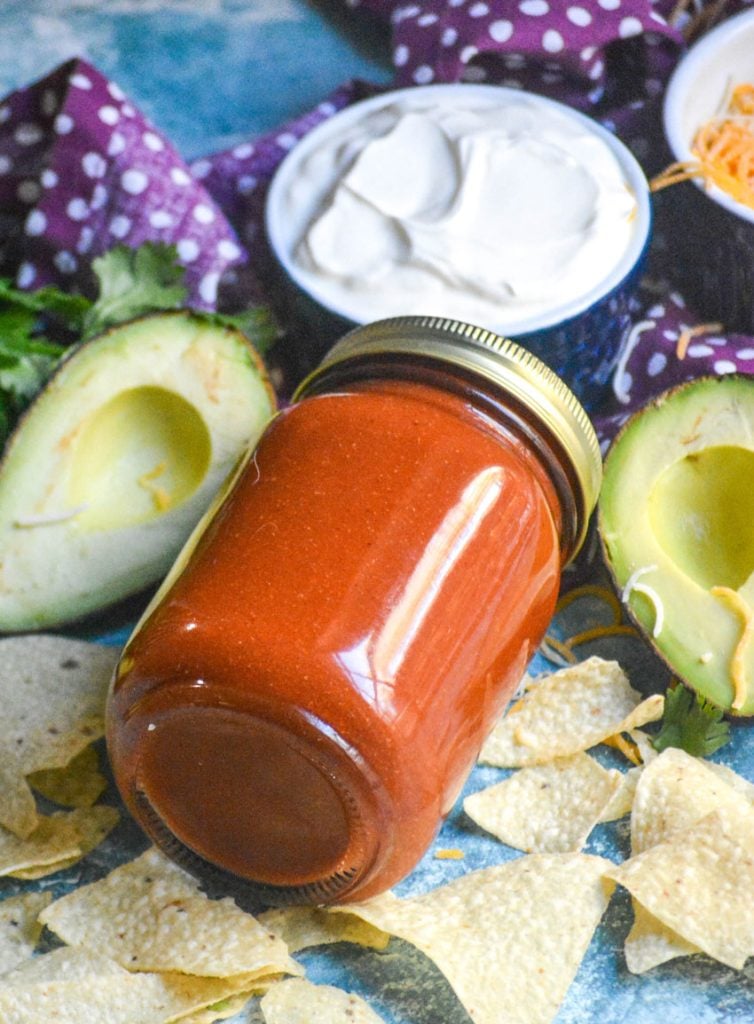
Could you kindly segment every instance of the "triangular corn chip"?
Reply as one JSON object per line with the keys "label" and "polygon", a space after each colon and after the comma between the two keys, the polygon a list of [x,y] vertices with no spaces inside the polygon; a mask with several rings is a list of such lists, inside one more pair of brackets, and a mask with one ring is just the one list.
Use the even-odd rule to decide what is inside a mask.
{"label": "triangular corn chip", "polygon": [[79,808],[69,812],[59,812],[53,815],[53,819],[61,819],[73,827],[77,840],[78,852],[39,866],[30,866],[7,872],[10,876],[24,880],[34,880],[70,867],[98,846],[119,821],[120,815],[115,808],[105,805]]}
{"label": "triangular corn chip", "polygon": [[664,704],[663,696],[655,695],[642,701],[640,694],[632,688],[624,672],[617,663],[593,657],[585,661],[534,681],[521,699],[510,707],[507,713],[495,727],[482,748],[480,761],[501,767],[517,767],[540,764],[585,750],[618,733],[628,731],[661,717]]}
{"label": "triangular corn chip", "polygon": [[527,852],[548,853],[577,851],[582,848],[588,836],[621,785],[623,775],[615,770],[608,771],[585,753],[578,753],[546,764],[522,769],[501,782],[471,795],[464,800],[463,809],[474,822],[510,846]]}
{"label": "triangular corn chip", "polygon": [[0,876],[6,876],[24,870],[46,868],[45,874],[58,870],[59,863],[82,856],[78,833],[67,812],[58,812],[50,816],[40,816],[35,830],[27,838],[22,839],[5,829],[0,829]]}
{"label": "triangular corn chip", "polygon": [[647,911],[686,942],[733,968],[742,969],[747,958],[754,953],[754,810],[749,809],[741,817],[717,812],[708,815],[698,823],[675,834],[672,839],[653,846],[610,871],[610,876],[629,891]]}
{"label": "triangular corn chip", "polygon": [[67,765],[61,768],[44,769],[33,773],[27,777],[32,788],[46,798],[65,807],[79,808],[92,806],[107,787],[107,781],[99,768],[99,760],[96,749],[92,746],[88,746]]}
{"label": "triangular corn chip", "polygon": [[118,656],[115,648],[57,636],[29,635],[0,639],[0,706],[3,710],[0,720],[0,824],[22,838],[29,836],[39,824],[34,799],[25,776],[39,770],[63,767],[103,732],[105,699],[110,678]]}
{"label": "triangular corn chip", "polygon": [[261,1000],[261,1008],[266,1024],[382,1024],[383,1019],[358,996],[329,985],[315,985],[302,979],[294,978],[275,984]]}
{"label": "triangular corn chip", "polygon": [[5,1024],[95,1024],[166,1024],[237,994],[239,979],[191,978],[178,974],[131,973],[105,957],[85,950],[63,947],[27,963],[0,978],[0,1020]]}
{"label": "triangular corn chip", "polygon": [[334,943],[343,941],[377,949],[385,949],[390,940],[390,935],[357,918],[344,915],[333,915],[322,909],[314,907],[290,907],[265,912],[259,916],[260,924],[280,937],[285,943],[291,954],[313,946]]}
{"label": "triangular corn chip", "polygon": [[171,972],[213,977],[299,972],[281,939],[271,934],[251,915],[241,911],[231,899],[211,900],[200,891],[197,881],[153,848],[135,860],[121,866],[102,879],[62,897],[43,912],[41,920],[65,942],[97,951],[102,951],[129,970]]}
{"label": "triangular corn chip", "polygon": [[[731,770],[693,757],[678,748],[668,748],[646,766],[637,785],[631,822],[632,852],[638,854],[692,826],[713,811],[736,817],[747,812],[751,804],[752,786]],[[676,957],[698,953],[699,949],[660,921],[634,899],[634,923],[626,939],[624,951],[628,968],[634,973],[641,973]]]}
{"label": "triangular corn chip", "polygon": [[43,927],[38,920],[38,915],[50,902],[52,894],[45,892],[33,892],[7,898],[0,902],[0,977],[32,957]]}
{"label": "triangular corn chip", "polygon": [[337,911],[357,915],[374,926],[412,943],[438,965],[475,1024],[498,1024],[502,1021],[514,1021],[518,1024],[548,1024],[557,1013],[607,905],[612,886],[603,876],[612,865],[602,858],[580,854],[527,855],[503,864],[471,873],[417,898],[399,899],[389,893],[365,903],[345,906]]}
{"label": "triangular corn chip", "polygon": [[745,813],[752,804],[747,791],[730,784],[731,777],[740,778],[733,773],[722,775],[707,762],[694,757],[677,748],[668,748],[645,768],[637,785],[631,822],[631,848],[634,855],[670,838],[714,811],[733,816]]}

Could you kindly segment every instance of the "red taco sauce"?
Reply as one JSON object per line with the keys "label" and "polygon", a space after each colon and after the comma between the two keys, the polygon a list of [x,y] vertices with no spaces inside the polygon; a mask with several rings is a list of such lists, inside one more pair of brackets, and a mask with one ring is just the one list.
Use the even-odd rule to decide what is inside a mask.
{"label": "red taco sauce", "polygon": [[187,546],[124,650],[108,704],[108,747],[117,783],[129,808],[156,844],[198,876],[245,888],[268,903],[324,903],[366,898],[393,885],[417,864],[455,800],[483,744],[544,635],[555,605],[561,570],[582,540],[599,487],[600,455],[588,418],[564,384],[532,355],[486,331],[447,320],[401,318],[358,329],[341,340],[299,390],[291,407],[276,417]]}

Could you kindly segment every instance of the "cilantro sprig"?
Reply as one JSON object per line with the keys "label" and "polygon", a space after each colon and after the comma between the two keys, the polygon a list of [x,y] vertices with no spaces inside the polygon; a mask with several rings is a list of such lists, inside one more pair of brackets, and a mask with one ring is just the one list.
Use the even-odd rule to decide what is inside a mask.
{"label": "cilantro sprig", "polygon": [[713,753],[730,740],[730,726],[723,716],[723,711],[683,685],[677,685],[667,691],[663,716],[660,729],[653,739],[653,746],[659,752],[669,747],[679,747],[694,756],[702,757]]}
{"label": "cilantro sprig", "polygon": [[[178,262],[176,246],[148,242],[135,249],[120,244],[91,262],[97,285],[96,299],[64,292],[52,285],[30,292],[18,290],[9,279],[0,278],[0,448],[23,410],[46,383],[66,350],[74,343],[87,340],[112,326],[145,314],[181,308],[186,302],[188,291],[185,281],[185,268]],[[263,307],[253,307],[239,314],[229,315],[215,313],[201,314],[214,322],[235,327],[242,331],[263,354],[278,336],[278,329],[269,311]]]}
{"label": "cilantro sprig", "polygon": [[186,301],[185,268],[178,263],[176,246],[147,242],[135,250],[121,244],[92,261],[92,268],[98,283],[98,296],[84,316],[82,337],[86,339],[97,334],[115,324],[152,312],[179,308]]}

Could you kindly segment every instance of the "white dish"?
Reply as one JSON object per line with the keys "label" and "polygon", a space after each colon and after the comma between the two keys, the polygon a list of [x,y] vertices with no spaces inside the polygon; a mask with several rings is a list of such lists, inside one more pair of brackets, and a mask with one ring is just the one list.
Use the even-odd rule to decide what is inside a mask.
{"label": "white dish", "polygon": [[[754,83],[754,8],[730,18],[701,38],[680,61],[671,77],[666,91],[663,114],[665,135],[675,160],[682,162],[693,161],[692,143],[698,128],[718,113],[732,87],[742,83]],[[716,185],[695,179],[694,183],[711,199],[734,215],[754,224],[754,209],[738,202]]]}
{"label": "white dish", "polygon": [[[486,327],[514,337],[548,329],[578,316],[615,290],[633,271],[645,251],[651,224],[649,194],[644,174],[628,149],[614,135],[586,116],[564,105],[537,95],[505,87],[460,83],[399,90],[381,94],[347,108],[313,130],[287,156],[274,177],[267,199],[266,216],[267,233],[274,255],[292,284],[330,313],[352,324],[361,324],[380,317],[402,313],[428,313],[472,320],[466,308],[418,309],[378,309],[372,300],[363,316],[354,301],[340,302],[333,299],[333,291],[314,274],[304,269],[294,255],[301,240],[301,224],[328,201],[332,190],[332,181],[308,185],[303,172],[309,161],[326,147],[335,145],[364,119],[400,100],[419,105],[431,102],[459,106],[467,103],[504,105],[524,102],[540,109],[543,113],[565,118],[573,124],[574,133],[587,134],[599,142],[617,163],[625,185],[637,202],[628,243],[592,286],[529,315],[511,316],[502,308],[498,319],[474,320]],[[291,217],[291,195],[304,212]]]}

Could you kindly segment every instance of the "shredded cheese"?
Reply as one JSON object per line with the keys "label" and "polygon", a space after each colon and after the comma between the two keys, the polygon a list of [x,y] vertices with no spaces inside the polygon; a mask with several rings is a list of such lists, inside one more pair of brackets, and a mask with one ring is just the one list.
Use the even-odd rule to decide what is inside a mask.
{"label": "shredded cheese", "polygon": [[734,88],[721,114],[713,117],[698,129],[692,145],[695,160],[674,162],[649,182],[653,192],[685,180],[700,178],[708,185],[714,184],[743,205],[754,208],[754,84],[744,83]]}
{"label": "shredded cheese", "polygon": [[588,584],[570,590],[560,598],[556,606],[556,614],[561,612],[576,600],[587,597],[595,597],[605,602],[612,611],[614,624],[618,624],[621,620],[621,610],[620,603],[614,591],[605,586],[597,584]]}
{"label": "shredded cheese", "polygon": [[577,663],[578,659],[564,642],[549,634],[547,634],[540,645],[540,653],[548,660],[563,667]]}
{"label": "shredded cheese", "polygon": [[684,327],[681,331],[679,335],[675,350],[676,358],[680,361],[685,359],[690,342],[696,337],[704,334],[717,333],[723,331],[723,325],[719,323],[707,323],[691,327]]}
{"label": "shredded cheese", "polygon": [[636,744],[625,737],[622,734],[618,733],[603,740],[604,744],[614,748],[621,752],[633,765],[638,766],[643,763]]}
{"label": "shredded cheese", "polygon": [[652,637],[657,638],[661,633],[664,623],[664,606],[662,600],[657,592],[647,584],[635,583],[632,592],[642,594],[649,600],[653,607],[654,613],[654,622],[652,632]]}
{"label": "shredded cheese", "polygon": [[624,344],[613,375],[613,390],[616,398],[623,404],[627,404],[630,400],[630,388],[633,380],[627,370],[627,363],[643,332],[653,329],[656,325],[656,321],[648,319],[637,323],[631,328]]}
{"label": "shredded cheese", "polygon": [[633,626],[625,624],[615,624],[607,626],[601,626],[585,630],[569,638],[566,642],[566,647],[570,650],[577,646],[597,640],[603,639],[616,636],[624,636],[637,637],[638,633]]}
{"label": "shredded cheese", "polygon": [[171,507],[172,501],[169,493],[167,489],[155,483],[155,480],[163,474],[167,470],[167,465],[164,461],[159,463],[152,469],[142,474],[137,481],[138,485],[149,492],[152,497],[154,505],[157,511],[165,511]]}
{"label": "shredded cheese", "polygon": [[436,859],[443,860],[460,860],[464,858],[465,854],[461,849],[451,848],[447,849],[440,849],[436,850],[434,855]]}
{"label": "shredded cheese", "polygon": [[15,528],[30,528],[53,525],[69,521],[79,515],[87,509],[89,505],[83,504],[72,508],[56,512],[40,515],[32,515],[16,519],[13,524]]}
{"label": "shredded cheese", "polygon": [[734,612],[740,616],[743,622],[743,627],[737,644],[731,658],[730,670],[734,691],[734,698],[731,705],[732,709],[737,710],[744,706],[748,690],[745,679],[743,657],[745,648],[754,632],[754,617],[750,608],[737,591],[725,586],[716,586],[711,588],[710,593],[725,600]]}
{"label": "shredded cheese", "polygon": [[661,633],[664,623],[664,605],[658,593],[646,584],[637,582],[646,574],[657,570],[657,566],[653,565],[641,567],[633,572],[623,588],[621,596],[623,601],[627,603],[632,593],[641,593],[652,603],[654,614],[654,623],[652,631],[653,638],[657,638]]}

